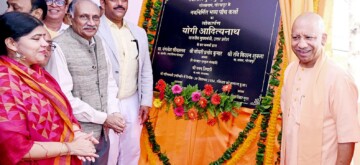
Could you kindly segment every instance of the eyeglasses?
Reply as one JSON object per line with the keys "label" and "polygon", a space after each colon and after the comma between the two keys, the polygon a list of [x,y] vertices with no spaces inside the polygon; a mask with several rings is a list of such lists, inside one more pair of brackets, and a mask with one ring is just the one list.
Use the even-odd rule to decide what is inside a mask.
{"label": "eyeglasses", "polygon": [[50,6],[50,5],[54,4],[60,7],[65,5],[67,3],[63,0],[46,0],[46,4]]}
{"label": "eyeglasses", "polygon": [[49,45],[48,45],[46,49],[49,51],[54,51],[56,47],[52,42],[53,41],[47,41]]}
{"label": "eyeglasses", "polygon": [[49,45],[48,51],[54,51],[56,47],[55,45]]}

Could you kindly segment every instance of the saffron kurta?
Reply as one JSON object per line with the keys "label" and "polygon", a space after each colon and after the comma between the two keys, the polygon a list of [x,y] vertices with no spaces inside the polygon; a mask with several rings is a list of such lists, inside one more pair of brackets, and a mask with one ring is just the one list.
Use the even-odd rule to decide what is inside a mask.
{"label": "saffron kurta", "polygon": [[[307,164],[310,162],[304,163],[308,160],[311,162],[319,162],[314,160],[312,156],[321,158],[321,165],[335,165],[337,159],[338,143],[343,143],[356,142],[360,141],[360,130],[359,123],[357,119],[357,100],[358,96],[357,89],[350,75],[345,72],[325,57],[324,61],[323,69],[317,68],[302,68],[298,62],[294,62],[289,65],[285,73],[285,81],[282,94],[283,126],[282,163],[288,165]],[[317,135],[311,133],[307,133],[307,127],[314,123],[314,128],[317,123],[312,118],[305,118],[302,113],[307,113],[308,116],[314,116],[323,114],[322,130],[319,130],[321,144],[319,144],[321,153],[317,152],[313,155],[307,154],[316,150],[317,144],[313,148],[301,144],[310,144],[312,139],[315,141]],[[320,104],[314,105],[313,109],[309,108],[305,109],[305,102],[311,102],[311,95],[315,96],[308,90],[315,90],[317,96]],[[321,89],[314,88],[314,82],[319,83]],[[323,74],[325,76],[319,79],[317,73]],[[310,138],[300,138],[306,136]],[[310,163],[315,165],[319,163]],[[303,129],[302,133],[299,129]]]}

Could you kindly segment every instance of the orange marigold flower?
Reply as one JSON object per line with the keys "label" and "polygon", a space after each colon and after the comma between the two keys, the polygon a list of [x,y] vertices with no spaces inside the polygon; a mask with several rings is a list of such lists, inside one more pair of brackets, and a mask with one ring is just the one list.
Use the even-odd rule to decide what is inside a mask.
{"label": "orange marigold flower", "polygon": [[229,112],[225,112],[221,113],[221,120],[226,122],[230,119],[231,115],[231,113]]}
{"label": "orange marigold flower", "polygon": [[232,88],[232,85],[230,84],[226,84],[228,85],[224,85],[222,88],[222,91],[225,92],[230,92]]}
{"label": "orange marigold flower", "polygon": [[204,89],[204,91],[203,91],[206,96],[210,96],[213,92],[213,88],[212,85],[208,84],[205,84]]}
{"label": "orange marigold flower", "polygon": [[217,122],[218,121],[214,118],[210,119],[208,119],[207,124],[211,126],[214,126]]}
{"label": "orange marigold flower", "polygon": [[201,96],[198,102],[198,103],[201,108],[205,108],[207,106],[207,102],[206,98],[202,97]]}
{"label": "orange marigold flower", "polygon": [[212,95],[211,99],[211,103],[214,105],[219,105],[221,101],[221,99],[220,95],[216,94]]}
{"label": "orange marigold flower", "polygon": [[192,109],[189,109],[187,113],[188,113],[188,116],[190,120],[196,120],[198,116],[197,110],[194,108],[190,108]]}
{"label": "orange marigold flower", "polygon": [[155,89],[159,90],[160,92],[165,91],[166,87],[166,84],[164,80],[162,79],[160,79],[157,83],[155,87]]}
{"label": "orange marigold flower", "polygon": [[183,105],[184,104],[184,100],[183,96],[176,96],[174,99],[174,101],[177,107],[178,106],[179,107]]}

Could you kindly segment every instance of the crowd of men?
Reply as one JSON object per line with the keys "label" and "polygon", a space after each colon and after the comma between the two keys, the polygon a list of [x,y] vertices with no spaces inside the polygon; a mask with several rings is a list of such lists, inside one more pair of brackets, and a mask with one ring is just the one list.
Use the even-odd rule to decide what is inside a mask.
{"label": "crowd of men", "polygon": [[107,164],[111,165],[120,164],[128,165],[137,164],[140,156],[140,136],[143,123],[147,120],[149,109],[152,104],[152,92],[153,80],[146,32],[141,28],[124,20],[128,7],[128,0],[74,0],[70,2],[66,0],[7,0],[8,8],[6,12],[16,11],[28,13],[43,21],[45,27],[48,31],[47,38],[52,41],[52,50],[43,66],[56,80],[70,102],[75,117],[80,122],[82,131],[87,132],[93,132],[93,136],[101,143],[96,145],[96,153],[100,156],[93,162],[84,160],[84,164],[97,164],[102,165]]}
{"label": "crowd of men", "polygon": [[[44,25],[48,32],[46,36],[53,50],[42,65],[56,80],[70,102],[75,117],[80,122],[82,131],[89,133],[93,131],[93,135],[99,142],[96,146],[96,158],[94,162],[81,157],[85,164],[133,165],[138,164],[140,153],[140,137],[142,125],[148,118],[149,109],[152,105],[153,83],[152,71],[148,47],[147,35],[143,29],[123,19],[128,9],[128,0],[74,0],[70,2],[66,0],[7,0],[8,7],[7,12],[15,11],[28,13],[43,21]],[[327,58],[323,49],[326,43],[327,36],[324,30],[324,23],[319,15],[312,13],[304,13],[297,18],[292,26],[291,46],[298,59],[289,65],[286,71],[282,96],[283,123],[282,154],[281,164],[295,165],[300,164],[349,164],[353,154],[354,144],[360,140],[360,128],[357,119],[357,89],[350,75],[343,71]]]}

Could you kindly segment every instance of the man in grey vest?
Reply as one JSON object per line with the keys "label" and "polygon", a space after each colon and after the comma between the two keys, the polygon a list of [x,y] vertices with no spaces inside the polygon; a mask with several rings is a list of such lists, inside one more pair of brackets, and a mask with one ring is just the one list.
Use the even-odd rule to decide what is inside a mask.
{"label": "man in grey vest", "polygon": [[118,133],[122,133],[125,127],[125,123],[120,113],[117,96],[118,89],[115,81],[112,75],[111,65],[108,58],[102,41],[96,34],[100,21],[100,10],[96,4],[89,0],[74,0],[72,4],[69,6],[70,10],[72,26],[63,33],[54,39],[55,50],[46,68],[50,73],[59,83],[63,91],[70,101],[75,117],[80,121],[83,132],[94,132],[94,136],[100,143],[96,146],[97,152],[99,156],[93,164],[103,165],[107,163],[109,148],[109,142],[107,139],[107,127]]}

